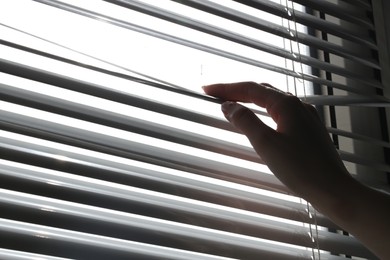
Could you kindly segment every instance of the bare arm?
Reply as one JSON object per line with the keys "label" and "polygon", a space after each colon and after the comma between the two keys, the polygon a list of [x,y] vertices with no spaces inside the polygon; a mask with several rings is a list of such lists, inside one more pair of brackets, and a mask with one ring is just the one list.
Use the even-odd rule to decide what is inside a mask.
{"label": "bare arm", "polygon": [[[291,190],[308,201],[317,209],[356,237],[381,259],[390,259],[390,196],[363,185],[355,180],[348,172],[342,162],[325,128],[319,118],[315,109],[310,105],[301,102],[298,98],[280,91],[267,84],[258,84],[250,82],[227,84],[217,84],[204,87],[204,91],[208,94],[229,101],[222,104],[222,110],[229,121],[244,134],[247,136],[255,150],[266,163],[273,173]],[[247,108],[233,101],[249,102],[265,108],[277,124],[276,131],[266,125]]]}

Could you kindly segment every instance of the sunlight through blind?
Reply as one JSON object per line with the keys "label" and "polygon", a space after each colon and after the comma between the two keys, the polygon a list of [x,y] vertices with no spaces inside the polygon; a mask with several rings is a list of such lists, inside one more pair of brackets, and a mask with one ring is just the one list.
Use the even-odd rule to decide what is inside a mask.
{"label": "sunlight through blind", "polygon": [[[354,28],[331,22],[319,16],[322,12],[368,30],[376,29],[370,19],[355,15],[372,11],[369,5],[333,4],[327,1],[228,1],[194,0],[183,1],[113,0],[102,1],[50,0],[9,0],[0,2],[0,258],[11,259],[298,259],[342,259],[349,256],[376,259],[370,252],[352,236],[343,234],[340,228],[306,202],[292,194],[266,167],[245,138],[226,121],[220,111],[221,101],[204,95],[200,86],[218,82],[250,81],[267,82],[296,95],[317,107],[320,112],[334,106],[387,107],[390,102],[377,90],[384,87],[374,76],[358,73],[346,66],[340,66],[323,57],[326,53],[371,70],[380,70],[378,61],[318,36],[322,33],[350,42],[366,50],[378,51],[374,40]],[[344,161],[356,167],[369,167],[383,173],[390,170],[387,162],[365,159],[355,151],[338,149]],[[328,124],[328,131],[335,136],[369,143],[379,147],[389,147],[388,141],[376,139]],[[251,107],[263,121],[272,127],[277,127],[264,109]],[[332,74],[337,80],[329,78],[326,73]],[[329,93],[331,88],[340,94]]]}

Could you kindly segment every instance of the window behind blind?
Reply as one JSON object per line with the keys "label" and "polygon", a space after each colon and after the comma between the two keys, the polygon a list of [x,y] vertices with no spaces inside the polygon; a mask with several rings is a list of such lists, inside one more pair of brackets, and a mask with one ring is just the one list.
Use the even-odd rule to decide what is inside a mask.
{"label": "window behind blind", "polygon": [[[248,141],[225,121],[219,109],[220,101],[203,95],[200,86],[209,83],[249,80],[267,82],[293,93],[315,106],[329,118],[329,130],[335,140],[354,140],[380,149],[389,148],[389,142],[357,133],[334,123],[334,106],[372,110],[388,106],[388,101],[381,93],[382,85],[375,75],[358,73],[359,69],[380,72],[379,62],[370,55],[379,51],[370,33],[375,29],[370,17],[372,8],[368,1],[341,2],[336,5],[327,1],[155,1],[18,1],[1,2],[0,91],[1,95],[0,116],[0,194],[0,256],[7,259],[29,259],[36,257],[51,259],[73,258],[94,259],[341,259],[346,255],[374,259],[373,255],[354,238],[343,234],[337,226],[301,199],[289,193],[288,189],[276,179],[250,146]],[[360,166],[382,174],[390,170],[384,159],[370,160],[354,150],[337,143],[341,155],[353,174]],[[256,108],[258,115],[271,126],[276,127],[264,110]]]}

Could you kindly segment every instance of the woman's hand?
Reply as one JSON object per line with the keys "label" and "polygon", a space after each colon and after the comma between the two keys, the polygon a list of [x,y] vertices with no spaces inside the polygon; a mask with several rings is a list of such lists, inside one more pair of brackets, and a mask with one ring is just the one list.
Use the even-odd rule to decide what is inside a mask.
{"label": "woman's hand", "polygon": [[[258,84],[251,82],[228,84],[217,84],[204,87],[205,93],[227,101],[222,106],[222,110],[229,121],[244,134],[248,137],[253,147],[275,175],[280,180],[295,193],[307,199],[314,193],[328,194],[332,191],[336,197],[340,191],[338,187],[350,178],[323,124],[320,120],[314,107],[301,101],[296,97],[278,90],[267,84]],[[249,102],[265,108],[277,125],[276,131],[266,125],[249,109],[232,101]]]}

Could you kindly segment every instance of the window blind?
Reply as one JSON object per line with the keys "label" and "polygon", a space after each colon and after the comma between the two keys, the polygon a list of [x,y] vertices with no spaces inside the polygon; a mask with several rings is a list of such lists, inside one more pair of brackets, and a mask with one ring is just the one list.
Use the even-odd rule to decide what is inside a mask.
{"label": "window blind", "polygon": [[[384,130],[381,137],[355,130],[355,111],[381,114],[389,105],[389,100],[383,93],[384,87],[378,75],[381,71],[370,2],[365,0],[340,2],[303,0],[289,1],[211,1],[207,0],[161,1],[114,0],[99,1],[14,0],[1,2],[0,15],[0,148],[1,152],[0,165],[0,257],[8,259],[341,259],[351,256],[369,259],[377,258],[361,244],[304,201],[293,194],[274,176],[250,146],[248,141],[222,117],[219,107],[221,101],[201,94],[200,85],[222,81],[252,80],[268,82],[294,94],[316,106],[350,172],[357,178],[367,180],[361,169],[375,174],[375,185],[386,183],[383,179],[390,167],[382,152],[390,146]],[[276,126],[264,110],[251,107],[270,126]],[[353,112],[347,119],[340,117],[346,110]],[[367,157],[364,151],[368,147],[374,156]],[[345,127],[343,120],[352,121]]]}

